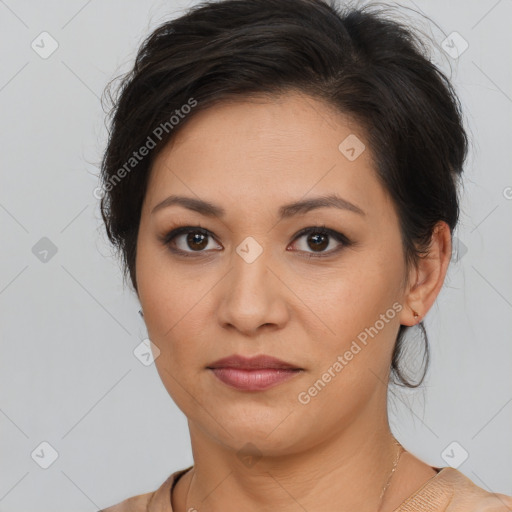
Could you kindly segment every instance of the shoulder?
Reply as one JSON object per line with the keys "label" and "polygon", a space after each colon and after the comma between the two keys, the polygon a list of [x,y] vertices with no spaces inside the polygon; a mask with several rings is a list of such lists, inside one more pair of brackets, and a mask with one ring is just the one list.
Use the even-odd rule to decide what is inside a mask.
{"label": "shoulder", "polygon": [[145,512],[147,509],[149,504],[154,496],[156,491],[135,496],[128,498],[121,502],[117,504],[101,510],[98,512]]}
{"label": "shoulder", "polygon": [[159,488],[154,491],[133,496],[107,508],[102,509],[98,512],[172,512],[171,501],[171,492],[173,485],[181,476],[192,468],[192,465],[189,468],[177,471],[173,473],[161,484]]}
{"label": "shoulder", "polygon": [[484,497],[477,503],[477,507],[475,507],[474,512],[512,512],[512,496],[510,496],[498,493],[488,493],[488,497]]}
{"label": "shoulder", "polygon": [[512,497],[504,494],[490,492],[482,488],[476,484],[469,478],[457,469],[450,467],[444,467],[431,482],[431,485],[425,487],[425,496],[441,505],[437,510],[445,512],[512,512]]}

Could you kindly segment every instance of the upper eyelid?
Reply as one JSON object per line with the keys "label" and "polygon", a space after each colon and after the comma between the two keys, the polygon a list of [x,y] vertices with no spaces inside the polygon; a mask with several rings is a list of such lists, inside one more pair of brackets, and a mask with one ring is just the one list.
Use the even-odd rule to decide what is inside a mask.
{"label": "upper eyelid", "polygon": [[[174,228],[166,232],[166,234],[161,238],[165,239],[170,237],[168,236],[172,234],[171,240],[181,235],[194,231],[203,232],[218,241],[217,237],[215,236],[213,232],[206,228],[199,226],[184,226],[180,227]],[[299,237],[310,233],[311,232],[324,232],[331,236],[339,235],[346,238],[342,233],[335,230],[327,227],[323,225],[317,225],[303,228],[293,235],[292,241]]]}

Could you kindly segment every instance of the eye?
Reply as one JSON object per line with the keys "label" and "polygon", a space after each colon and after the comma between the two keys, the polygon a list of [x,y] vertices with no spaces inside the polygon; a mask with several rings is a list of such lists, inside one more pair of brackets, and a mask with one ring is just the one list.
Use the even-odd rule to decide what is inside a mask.
{"label": "eye", "polygon": [[[340,251],[345,247],[351,245],[352,242],[343,234],[323,226],[319,226],[315,227],[309,227],[302,230],[296,235],[294,241],[303,238],[305,239],[305,243],[299,244],[299,251],[307,253],[307,258],[322,257],[326,257],[331,255]],[[312,248],[312,253],[307,250]],[[330,250],[325,250],[330,247]]]}
{"label": "eye", "polygon": [[210,247],[210,243],[213,239],[212,234],[207,230],[199,226],[184,226],[171,231],[162,238],[162,243],[167,246],[173,252],[188,257],[194,257],[196,252],[198,256],[201,254],[216,247]]}
{"label": "eye", "polygon": [[[219,244],[213,244],[214,238],[212,233],[208,230],[199,226],[184,226],[172,230],[161,238],[161,242],[168,247],[170,251],[181,256],[188,257],[194,257],[203,255],[207,251],[223,249]],[[305,243],[299,244],[298,252],[306,254],[305,258],[327,257],[340,251],[345,247],[352,245],[352,243],[346,236],[339,232],[328,228],[325,226],[317,226],[305,228],[295,235],[294,242],[288,247],[293,247],[297,240],[304,238]],[[307,250],[312,248],[312,253]]]}

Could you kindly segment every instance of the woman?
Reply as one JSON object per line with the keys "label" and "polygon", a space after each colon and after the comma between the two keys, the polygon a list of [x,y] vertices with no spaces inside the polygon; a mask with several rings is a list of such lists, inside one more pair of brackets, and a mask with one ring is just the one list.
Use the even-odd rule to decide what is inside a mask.
{"label": "woman", "polygon": [[195,465],[172,474],[156,491],[126,499],[105,511],[342,511],[504,511],[512,509],[512,497],[489,493],[452,467],[432,467],[405,450],[391,434],[387,413],[387,385],[391,376],[404,386],[415,387],[424,379],[414,384],[399,365],[404,334],[411,326],[424,330],[422,321],[441,290],[451,255],[451,236],[458,219],[457,187],[468,148],[459,102],[447,78],[423,54],[420,41],[403,26],[367,9],[341,9],[318,0],[229,0],[202,4],[154,31],[142,45],[131,73],[125,77],[113,113],[111,134],[102,167],[103,188],[102,213],[110,239],[118,249],[142,308],[158,371],[168,392],[188,419]]}

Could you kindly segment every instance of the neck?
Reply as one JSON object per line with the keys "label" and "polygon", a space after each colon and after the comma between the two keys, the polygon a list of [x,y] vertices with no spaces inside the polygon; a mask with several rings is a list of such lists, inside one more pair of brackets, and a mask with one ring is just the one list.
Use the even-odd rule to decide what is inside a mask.
{"label": "neck", "polygon": [[381,493],[387,482],[396,459],[398,448],[390,431],[385,409],[376,422],[375,412],[369,417],[359,415],[356,421],[328,437],[323,436],[321,441],[300,450],[298,446],[306,444],[301,441],[287,453],[269,457],[263,453],[254,454],[252,459],[242,456],[240,452],[226,447],[206,436],[193,423],[189,423],[195,464],[189,479],[188,498],[182,510],[195,509],[202,512],[227,512],[243,510],[249,512],[278,509],[282,512],[304,510],[335,510],[342,512],[357,510],[361,512],[385,512],[385,508],[381,508]]}

